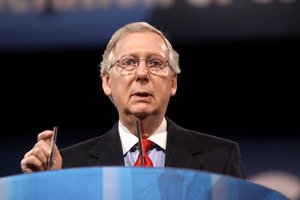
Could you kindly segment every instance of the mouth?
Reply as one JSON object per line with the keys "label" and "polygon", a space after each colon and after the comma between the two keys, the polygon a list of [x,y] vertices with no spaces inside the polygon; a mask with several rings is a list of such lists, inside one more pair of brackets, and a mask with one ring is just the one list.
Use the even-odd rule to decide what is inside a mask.
{"label": "mouth", "polygon": [[152,97],[152,94],[148,92],[136,92],[131,95],[134,97],[143,98],[147,98]]}

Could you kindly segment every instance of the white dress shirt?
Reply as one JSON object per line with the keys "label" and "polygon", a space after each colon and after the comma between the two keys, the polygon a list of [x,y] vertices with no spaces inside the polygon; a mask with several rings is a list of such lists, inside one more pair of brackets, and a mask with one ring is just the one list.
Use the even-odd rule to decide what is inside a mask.
{"label": "white dress shirt", "polygon": [[[164,118],[161,124],[155,132],[149,137],[148,136],[148,140],[153,141],[155,145],[147,152],[155,168],[156,167],[164,167],[165,161],[165,152],[166,148],[167,132],[166,133],[167,124],[166,119]],[[124,159],[125,166],[134,166],[134,164],[138,157],[139,153],[137,144],[138,142],[138,137],[133,134],[119,121],[118,127],[121,141]]]}

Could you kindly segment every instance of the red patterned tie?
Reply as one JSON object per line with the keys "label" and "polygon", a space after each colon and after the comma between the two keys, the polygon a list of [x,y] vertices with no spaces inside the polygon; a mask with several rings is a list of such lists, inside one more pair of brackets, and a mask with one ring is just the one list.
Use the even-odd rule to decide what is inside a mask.
{"label": "red patterned tie", "polygon": [[[147,152],[151,147],[153,144],[153,142],[145,138],[143,138],[142,141],[143,152],[145,160],[144,161],[144,167],[153,167],[153,164],[151,160],[147,154]],[[138,166],[137,167],[142,165],[142,160],[140,155],[139,154],[137,161],[136,161],[134,166]]]}

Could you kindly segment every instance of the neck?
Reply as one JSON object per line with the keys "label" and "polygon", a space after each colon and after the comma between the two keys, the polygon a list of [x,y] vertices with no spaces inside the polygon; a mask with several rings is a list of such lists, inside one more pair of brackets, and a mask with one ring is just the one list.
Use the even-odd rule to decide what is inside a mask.
{"label": "neck", "polygon": [[140,122],[140,124],[141,134],[143,138],[147,138],[153,134],[155,130],[157,130],[160,125],[161,124],[164,117],[152,117],[140,118],[133,116],[135,117],[126,120],[122,119],[121,120],[122,124],[126,127],[127,127],[129,131],[137,136],[137,130],[136,121],[139,120]]}

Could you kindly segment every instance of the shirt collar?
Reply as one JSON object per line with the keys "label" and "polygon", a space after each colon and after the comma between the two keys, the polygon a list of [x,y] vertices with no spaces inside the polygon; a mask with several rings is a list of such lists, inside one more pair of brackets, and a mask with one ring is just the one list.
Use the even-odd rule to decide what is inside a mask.
{"label": "shirt collar", "polygon": [[[138,138],[133,134],[122,124],[120,120],[119,119],[118,128],[122,146],[123,154],[124,155],[138,142]],[[156,131],[149,137],[147,138],[165,150],[166,149],[167,131],[166,132],[167,127],[167,123],[165,117],[162,122]]]}

